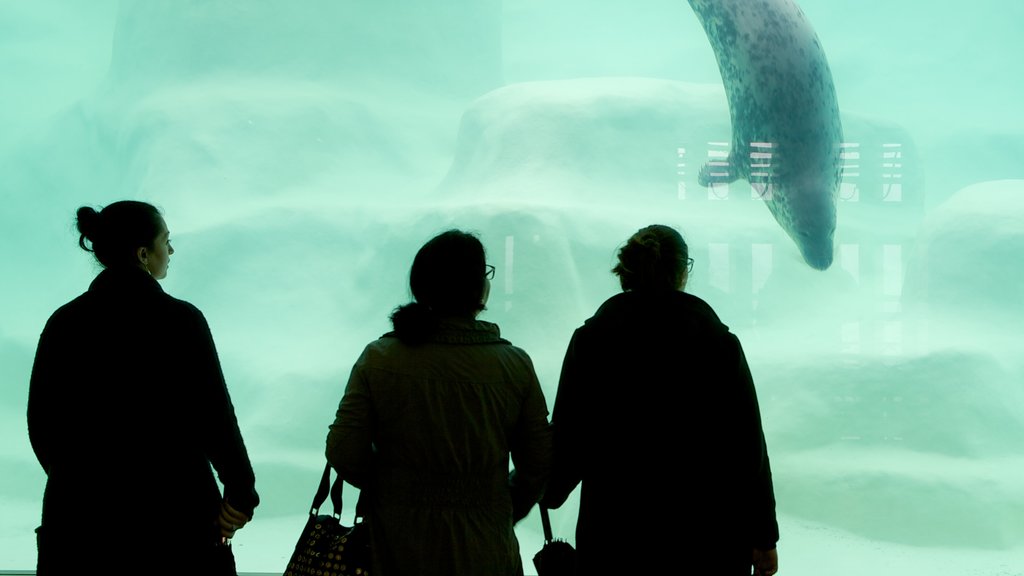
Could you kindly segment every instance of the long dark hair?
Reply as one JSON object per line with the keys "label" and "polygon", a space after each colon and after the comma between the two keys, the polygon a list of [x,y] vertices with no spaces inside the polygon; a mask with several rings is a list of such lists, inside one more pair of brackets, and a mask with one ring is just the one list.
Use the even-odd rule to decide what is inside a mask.
{"label": "long dark hair", "polygon": [[137,250],[141,247],[152,248],[161,229],[162,214],[155,206],[144,202],[127,200],[111,203],[99,211],[89,206],[82,206],[76,212],[76,226],[80,234],[79,245],[85,251],[92,252],[101,265],[107,268],[138,265]]}
{"label": "long dark hair", "polygon": [[651,225],[641,229],[631,236],[618,253],[618,263],[611,271],[619,277],[621,286],[624,291],[641,291],[674,290],[679,288],[688,264],[688,248],[682,236],[673,228],[663,225]]}
{"label": "long dark hair", "polygon": [[418,249],[410,270],[410,288],[414,301],[396,308],[390,316],[391,322],[398,337],[405,342],[414,344],[426,341],[436,328],[439,319],[445,316],[472,317],[484,308],[483,300],[485,285],[486,260],[483,245],[475,235],[455,229],[440,233]]}

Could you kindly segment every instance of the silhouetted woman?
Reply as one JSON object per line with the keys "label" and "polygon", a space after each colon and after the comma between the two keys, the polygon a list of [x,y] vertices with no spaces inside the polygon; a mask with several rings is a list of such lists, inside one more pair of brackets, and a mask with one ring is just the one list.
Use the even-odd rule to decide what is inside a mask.
{"label": "silhouetted woman", "polygon": [[[237,423],[208,325],[198,308],[165,294],[157,280],[166,276],[172,249],[165,220],[152,204],[121,200],[99,211],[84,206],[76,212],[81,248],[93,253],[103,268],[86,292],[52,313],[40,337],[31,376],[28,415],[29,434],[34,451],[47,476],[41,525],[38,529],[38,574],[105,573],[234,574],[230,547],[221,543],[249,520],[258,501],[252,469]],[[224,486],[223,498],[210,464]]]}
{"label": "silhouetted woman", "polygon": [[550,482],[541,505],[557,509],[582,481],[576,537],[580,574],[682,574],[749,575],[753,564],[760,574],[774,574],[777,562],[775,547],[778,535],[770,469],[754,386],[740,343],[705,301],[683,292],[692,263],[681,235],[669,226],[655,225],[638,230],[621,249],[614,270],[624,291],[608,299],[585,324],[574,332],[564,359],[552,418],[554,453]]}
{"label": "silhouetted woman", "polygon": [[[430,239],[416,254],[409,277],[414,302],[400,307],[390,316],[395,330],[368,344],[355,364],[327,439],[326,456],[342,477],[363,490],[361,501],[371,528],[375,573],[383,576],[476,575],[499,576],[524,573],[513,524],[525,515],[539,497],[549,467],[550,443],[546,403],[529,355],[500,337],[498,325],[475,319],[486,303],[493,267],[486,265],[483,246],[475,236],[453,229]],[[509,475],[509,455],[517,470]]]}

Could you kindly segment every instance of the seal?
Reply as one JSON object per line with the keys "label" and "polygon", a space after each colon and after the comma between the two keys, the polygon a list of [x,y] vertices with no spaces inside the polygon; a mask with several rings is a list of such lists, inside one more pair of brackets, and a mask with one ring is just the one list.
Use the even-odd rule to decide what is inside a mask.
{"label": "seal", "polygon": [[746,179],[766,203],[776,220],[797,245],[807,265],[825,271],[833,261],[837,198],[842,174],[841,146],[843,137],[834,83],[821,43],[801,9],[793,0],[688,0],[712,44],[728,99],[732,131],[731,148],[725,161],[710,161],[703,166],[697,179],[703,187]]}

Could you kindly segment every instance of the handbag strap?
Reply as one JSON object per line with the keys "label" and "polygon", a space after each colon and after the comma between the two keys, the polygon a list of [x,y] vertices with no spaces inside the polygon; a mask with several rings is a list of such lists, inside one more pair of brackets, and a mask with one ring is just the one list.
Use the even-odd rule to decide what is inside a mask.
{"label": "handbag strap", "polygon": [[335,517],[340,517],[342,506],[342,491],[344,482],[339,474],[332,486],[330,479],[331,465],[327,462],[318,489],[314,497],[310,512],[312,516],[317,516],[329,493],[332,503]]}
{"label": "handbag strap", "polygon": [[542,506],[538,506],[540,512],[544,535],[545,543],[553,542],[553,535],[547,507]]}

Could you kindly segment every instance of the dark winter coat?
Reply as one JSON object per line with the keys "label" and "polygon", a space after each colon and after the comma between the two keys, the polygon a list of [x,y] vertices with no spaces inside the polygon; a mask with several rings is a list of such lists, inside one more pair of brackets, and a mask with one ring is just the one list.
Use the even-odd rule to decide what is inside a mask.
{"label": "dark winter coat", "polygon": [[740,343],[703,300],[679,291],[652,292],[624,292],[609,299],[573,334],[565,356],[553,413],[554,451],[551,479],[542,504],[557,508],[582,481],[576,538],[581,574],[614,573],[678,573],[715,565],[715,574],[750,574],[751,548],[774,549],[778,536],[770,468],[754,385]]}
{"label": "dark winter coat", "polygon": [[[551,462],[547,406],[529,355],[500,337],[498,327],[491,323],[449,318],[426,344],[411,346],[389,334],[369,344],[356,362],[327,439],[327,458],[343,477],[364,490],[362,497],[373,536],[374,574],[382,576],[512,576],[523,573],[519,547],[512,525],[538,500]],[[509,476],[509,457],[516,468],[513,478]]]}
{"label": "dark winter coat", "polygon": [[149,570],[132,562],[141,561],[155,570],[188,566],[178,573],[205,573],[203,562],[220,538],[215,524],[222,496],[210,464],[224,485],[225,497],[234,508],[251,515],[258,502],[253,473],[206,320],[195,306],[167,295],[153,278],[139,269],[101,271],[86,292],[53,313],[41,334],[31,376],[27,424],[33,449],[47,476],[39,538],[39,574],[60,569],[63,563],[109,573],[145,573]]}

